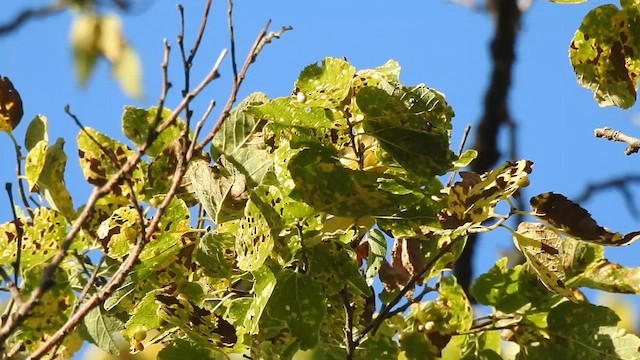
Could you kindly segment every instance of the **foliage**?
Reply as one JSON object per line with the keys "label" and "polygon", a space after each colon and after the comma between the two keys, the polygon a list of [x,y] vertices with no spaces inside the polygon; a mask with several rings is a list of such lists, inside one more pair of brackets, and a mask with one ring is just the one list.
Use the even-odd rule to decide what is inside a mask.
{"label": "foliage", "polygon": [[[82,315],[82,322],[59,342],[58,357],[69,358],[85,340],[114,355],[121,351],[116,338],[123,335],[134,353],[159,342],[158,358],[224,358],[232,353],[258,359],[289,359],[305,350],[328,359],[416,359],[441,357],[457,349],[460,358],[500,359],[501,339],[519,345],[518,358],[639,358],[640,338],[617,326],[620,318],[610,309],[588,303],[578,287],[638,294],[638,270],[606,261],[604,247],[630,245],[640,237],[639,233],[620,234],[599,226],[586,210],[560,194],[546,193],[531,197],[531,211],[515,208],[510,199],[527,184],[534,165],[529,160],[507,161],[486,174],[460,172],[461,181],[445,185],[440,178],[467,166],[477,154],[472,150],[456,155],[449,149],[453,111],[441,93],[424,85],[408,86],[399,83],[400,64],[392,60],[374,69],[357,70],[343,59],[327,58],[302,70],[290,96],[273,99],[256,92],[237,104],[211,138],[209,151],[194,150],[196,131],[169,109],[125,107],[121,126],[132,147],[90,128],[83,128],[77,136],[78,156],[85,181],[97,189],[96,201],[76,208],[63,180],[67,159],[62,138],[50,145],[45,116],[34,117],[25,136],[25,176],[29,191],[40,200],[33,206],[16,207],[16,219],[0,224],[0,257],[4,284],[21,294],[42,289],[41,299],[16,331],[7,334],[5,350],[17,344],[25,354],[35,351],[76,314],[87,291],[100,301]],[[473,283],[472,296],[491,309],[491,316],[474,317],[469,299],[448,270],[463,249],[468,234],[502,229],[511,236],[527,263],[509,268],[503,258]],[[572,61],[583,61],[575,70],[599,75],[580,78],[600,90],[595,96],[623,107],[633,103],[637,81],[621,81],[618,63],[595,63],[585,48],[597,21],[585,20],[572,45]],[[22,118],[22,101],[9,79],[0,79],[0,129],[10,134]],[[588,16],[628,17],[636,6],[626,1],[620,13],[607,6]],[[81,77],[86,77],[96,55],[109,49],[93,45],[94,53],[75,52],[85,63]],[[605,56],[619,56],[617,39],[607,48],[592,42]],[[534,219],[512,228],[505,222],[517,213]],[[20,307],[9,305],[2,322],[19,317]],[[50,267],[59,253],[73,255]],[[208,224],[198,217],[198,206],[206,212]],[[500,203],[510,206],[507,214],[495,210]],[[121,277],[112,290],[106,281]],[[615,36],[628,36],[626,25]],[[132,270],[119,272],[128,263]]]}

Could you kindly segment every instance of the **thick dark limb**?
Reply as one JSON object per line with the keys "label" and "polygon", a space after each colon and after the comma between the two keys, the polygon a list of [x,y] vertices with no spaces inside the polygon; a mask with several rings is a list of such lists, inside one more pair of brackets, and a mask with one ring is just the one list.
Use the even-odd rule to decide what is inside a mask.
{"label": "thick dark limb", "polygon": [[[488,0],[495,20],[495,33],[490,46],[491,50],[493,65],[490,84],[485,95],[484,104],[484,113],[475,129],[475,141],[473,146],[478,152],[478,157],[471,164],[471,170],[477,173],[483,173],[491,169],[499,159],[501,155],[497,145],[497,136],[501,127],[511,123],[508,108],[508,93],[511,83],[512,73],[512,66],[515,60],[515,43],[521,14],[517,4],[517,0]],[[463,252],[453,268],[459,283],[464,289],[468,290],[473,279],[472,268],[472,259],[477,235],[471,235]]]}

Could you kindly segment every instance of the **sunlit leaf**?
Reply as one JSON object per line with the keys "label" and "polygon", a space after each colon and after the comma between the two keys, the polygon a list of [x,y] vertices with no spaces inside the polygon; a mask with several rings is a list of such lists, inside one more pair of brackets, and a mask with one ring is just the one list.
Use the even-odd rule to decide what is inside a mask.
{"label": "sunlit leaf", "polygon": [[300,74],[295,84],[296,91],[304,94],[304,100],[300,102],[309,106],[328,107],[335,107],[346,97],[349,91],[349,84],[356,70],[349,63],[344,60],[333,58],[324,58],[320,67],[316,63],[305,67]]}
{"label": "sunlit leaf", "polygon": [[528,185],[527,175],[531,173],[533,162],[526,160],[519,160],[513,163],[506,162],[494,170],[483,175],[479,175],[472,172],[460,172],[462,180],[456,183],[448,190],[447,205],[440,215],[443,228],[455,228],[477,224],[492,217],[497,203],[509,197],[520,188]]}
{"label": "sunlit leaf", "polygon": [[574,36],[569,49],[570,60],[580,85],[593,91],[596,100],[600,106],[616,106],[627,109],[635,103],[638,80],[640,73],[640,63],[637,34],[640,29],[637,19],[637,10],[629,9],[619,10],[614,4],[606,4],[598,7],[590,11],[585,17],[580,27]]}
{"label": "sunlit leaf", "polygon": [[43,141],[48,142],[48,138],[47,129],[48,128],[47,119],[44,115],[38,115],[33,118],[28,127],[26,131],[25,138],[25,146],[28,152],[34,147],[35,147],[38,142]]}

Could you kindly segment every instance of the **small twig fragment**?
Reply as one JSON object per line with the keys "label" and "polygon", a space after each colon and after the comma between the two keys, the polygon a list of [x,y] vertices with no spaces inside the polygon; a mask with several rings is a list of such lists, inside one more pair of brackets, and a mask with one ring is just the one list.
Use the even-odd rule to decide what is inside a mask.
{"label": "small twig fragment", "polygon": [[629,146],[625,150],[625,155],[630,155],[637,152],[640,148],[640,139],[633,137],[627,135],[619,131],[606,127],[602,128],[594,129],[594,136],[599,137],[614,141],[623,142]]}

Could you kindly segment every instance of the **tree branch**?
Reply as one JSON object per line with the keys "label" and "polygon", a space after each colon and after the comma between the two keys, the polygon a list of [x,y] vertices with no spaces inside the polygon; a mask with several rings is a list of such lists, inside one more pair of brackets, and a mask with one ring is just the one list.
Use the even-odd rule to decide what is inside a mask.
{"label": "tree branch", "polygon": [[[501,126],[512,123],[508,108],[508,95],[511,83],[513,62],[515,62],[515,46],[521,13],[518,7],[517,0],[487,0],[487,9],[495,18],[495,31],[490,46],[493,63],[490,84],[485,94],[484,101],[484,113],[475,128],[475,142],[473,146],[478,152],[478,156],[471,164],[471,170],[480,174],[488,171],[493,167],[500,157],[500,152],[497,145],[498,134]],[[473,277],[472,270],[472,259],[475,246],[476,235],[470,235],[466,247],[454,267],[454,273],[462,287],[468,292]]]}
{"label": "tree branch", "polygon": [[640,148],[640,139],[633,137],[627,135],[619,131],[615,130],[614,130],[607,127],[603,128],[599,128],[594,130],[594,135],[600,138],[604,138],[608,140],[626,143],[628,146],[624,152],[626,155],[630,155],[634,153],[637,153]]}
{"label": "tree branch", "polygon": [[1,36],[16,30],[27,21],[29,20],[47,16],[55,14],[67,8],[69,2],[63,1],[57,1],[55,3],[36,8],[29,8],[24,10],[12,19],[7,22],[7,23],[0,25],[0,36]]}

